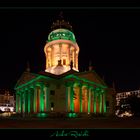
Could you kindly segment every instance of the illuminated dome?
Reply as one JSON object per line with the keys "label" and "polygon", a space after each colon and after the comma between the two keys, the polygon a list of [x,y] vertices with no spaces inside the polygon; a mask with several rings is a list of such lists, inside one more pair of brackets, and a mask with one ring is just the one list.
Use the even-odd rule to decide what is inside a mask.
{"label": "illuminated dome", "polygon": [[[48,36],[48,39],[44,48],[44,50],[46,57],[46,67],[45,72],[48,72],[57,75],[63,74],[71,69],[70,64],[72,61],[73,65],[72,69],[76,71],[80,71],[78,69],[78,61],[79,47],[77,43],[76,42],[75,36],[72,30],[72,26],[66,21],[62,18],[62,14],[60,20],[56,20],[56,22],[53,22],[52,26],[51,27],[52,30]],[[62,62],[61,63],[61,65],[58,65],[58,61]]]}
{"label": "illuminated dome", "polygon": [[48,42],[55,40],[59,40],[62,39],[66,40],[70,40],[75,43],[76,41],[75,37],[73,33],[67,29],[57,29],[53,31],[49,34],[48,38]]}

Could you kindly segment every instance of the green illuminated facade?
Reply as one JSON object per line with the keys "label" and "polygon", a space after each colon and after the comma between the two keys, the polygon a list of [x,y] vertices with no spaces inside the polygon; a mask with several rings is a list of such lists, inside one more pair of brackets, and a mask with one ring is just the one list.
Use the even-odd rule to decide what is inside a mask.
{"label": "green illuminated facade", "polygon": [[[68,113],[68,117],[73,117],[77,116],[77,113],[88,114],[92,113],[97,114],[113,114],[113,93],[95,71],[90,69],[86,72],[78,72],[78,55],[79,49],[73,32],[67,29],[59,28],[61,29],[56,29],[49,34],[47,43],[48,43],[46,55],[50,59],[46,59],[47,63],[47,70],[51,70],[37,73],[32,73],[28,70],[24,72],[18,81],[15,87],[16,93],[16,113],[24,113],[28,115],[34,114],[38,114],[38,116],[43,117],[48,117],[45,113],[54,112],[63,112]],[[58,63],[58,66],[53,67],[56,61],[54,60],[59,58],[57,57],[63,58],[63,64]],[[64,43],[62,47],[57,44]],[[70,63],[72,60],[74,63],[72,66]],[[57,52],[55,52],[55,47],[57,47]],[[107,100],[110,103],[107,106]],[[63,68],[67,68],[66,72]],[[50,43],[53,42],[53,44]],[[48,45],[51,44],[51,46]],[[75,69],[72,68],[75,67]]]}
{"label": "green illuminated facade", "polygon": [[[18,82],[15,89],[16,89],[16,112],[21,113],[32,114],[50,112],[54,111],[55,112],[63,112],[88,113],[86,114],[95,113],[99,113],[103,114],[112,113],[107,111],[106,101],[108,97],[107,92],[109,88],[105,85],[94,82],[90,80],[87,79],[92,76],[94,77],[98,75],[94,71],[82,72],[81,73],[70,70],[70,71],[62,75],[57,76],[55,75],[44,72],[37,74],[32,73],[28,72],[24,72],[24,73],[21,78]],[[83,77],[87,77],[88,78],[83,78]],[[30,76],[30,81],[29,79]]]}

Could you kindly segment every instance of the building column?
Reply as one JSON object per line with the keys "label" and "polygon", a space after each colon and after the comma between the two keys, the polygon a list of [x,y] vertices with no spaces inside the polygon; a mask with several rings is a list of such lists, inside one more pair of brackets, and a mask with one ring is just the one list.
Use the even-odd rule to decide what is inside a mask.
{"label": "building column", "polygon": [[48,67],[48,51],[47,50],[45,55],[46,57],[46,70]]}
{"label": "building column", "polygon": [[100,91],[99,98],[100,98],[99,103],[100,104],[99,107],[99,112],[102,113],[102,93]]}
{"label": "building column", "polygon": [[67,65],[70,65],[70,46],[68,44],[68,54],[67,61]]}
{"label": "building column", "polygon": [[23,113],[23,93],[20,89],[20,105],[21,111],[19,112]]}
{"label": "building column", "polygon": [[29,94],[30,96],[30,113],[34,113],[34,87],[32,86],[30,86]]}
{"label": "building column", "polygon": [[54,61],[53,57],[54,59],[54,48],[55,47],[51,46],[51,57],[50,55],[51,59],[51,68],[54,64],[53,61]]}
{"label": "building column", "polygon": [[94,91],[93,93],[93,88],[91,88],[91,105],[90,103],[91,107],[90,110],[93,114],[94,110],[94,102],[93,98],[95,97],[93,97]]}
{"label": "building column", "polygon": [[67,112],[74,111],[74,104],[73,93],[74,95],[73,87],[73,83],[69,82],[66,82],[65,86],[66,88],[66,110]]}
{"label": "building column", "polygon": [[74,63],[74,68],[76,68],[76,49],[74,49],[74,62],[73,65]]}
{"label": "building column", "polygon": [[40,93],[41,89],[40,91],[40,85],[38,84],[36,84],[37,93],[36,96],[37,94],[36,101],[36,110],[38,114],[40,111]]}
{"label": "building column", "polygon": [[94,113],[96,113],[96,106],[97,98],[96,100],[97,97],[95,89],[94,91],[93,97],[94,99]]}
{"label": "building column", "polygon": [[71,53],[70,46],[69,44],[68,54],[69,56],[69,60],[68,58],[69,62],[68,64],[70,67],[71,59]]}
{"label": "building column", "polygon": [[37,88],[38,87],[34,86],[34,113],[38,112],[37,111],[37,102],[36,104],[37,100]]}
{"label": "building column", "polygon": [[92,112],[91,111],[91,89],[92,88],[88,89],[88,113]]}
{"label": "building column", "polygon": [[61,52],[62,48],[62,44],[60,42],[59,47],[60,55],[61,65],[62,63],[62,50]]}
{"label": "building column", "polygon": [[19,90],[19,107],[18,112],[21,113],[21,92]]}
{"label": "building column", "polygon": [[76,68],[78,71],[78,53],[76,53]]}
{"label": "building column", "polygon": [[24,97],[25,101],[24,100],[25,103],[25,113],[28,113],[28,88],[25,88],[24,93],[25,99]]}
{"label": "building column", "polygon": [[106,113],[106,92],[104,92],[103,95],[103,112]]}
{"label": "building column", "polygon": [[31,99],[31,91],[29,87],[28,90],[28,113],[30,113],[31,109],[31,101],[30,103]]}
{"label": "building column", "polygon": [[74,48],[72,51],[72,56],[73,68],[74,66]]}
{"label": "building column", "polygon": [[40,105],[40,112],[44,112],[44,85],[42,84],[40,84],[40,103],[39,101]]}
{"label": "building column", "polygon": [[80,110],[81,114],[83,110],[82,111],[82,107],[83,109],[82,104],[82,85],[79,86],[80,90],[79,89],[80,93],[79,96],[80,94]]}
{"label": "building column", "polygon": [[23,105],[22,103],[23,110],[23,113],[25,113],[25,90],[24,88],[22,95],[23,99],[22,97],[23,101]]}
{"label": "building column", "polygon": [[90,86],[86,85],[86,89],[85,92],[86,90],[85,103],[85,112],[88,113],[88,101],[89,91],[89,87]]}
{"label": "building column", "polygon": [[73,86],[73,82],[70,86],[70,111],[74,112],[74,95]]}
{"label": "building column", "polygon": [[95,91],[96,93],[96,112],[99,113],[100,113],[100,88],[97,87]]}
{"label": "building column", "polygon": [[67,97],[68,105],[68,112],[72,111],[71,110],[71,89],[70,85],[67,86],[68,90],[68,99]]}
{"label": "building column", "polygon": [[20,94],[18,94],[18,112],[20,112]]}

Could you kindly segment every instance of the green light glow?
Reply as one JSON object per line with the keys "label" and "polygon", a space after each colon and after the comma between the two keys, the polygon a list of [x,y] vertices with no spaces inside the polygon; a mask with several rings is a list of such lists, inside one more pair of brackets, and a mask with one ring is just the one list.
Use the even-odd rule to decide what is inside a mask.
{"label": "green light glow", "polygon": [[80,86],[80,112],[82,112],[82,88]]}
{"label": "green light glow", "polygon": [[71,111],[75,112],[74,111],[74,98],[73,100],[74,96],[73,85],[71,85],[71,87],[70,92],[71,90],[70,95],[70,99],[71,97],[70,102],[70,107]]}
{"label": "green light glow", "polygon": [[[50,111],[49,108],[49,98],[48,89],[43,83],[42,78],[46,80],[45,81],[48,79],[52,79],[45,76],[38,76],[27,83],[19,86],[16,88],[17,92],[16,91],[16,96],[20,96],[16,98],[16,112],[26,112],[30,113],[32,109],[31,108],[31,99],[32,93],[34,94],[33,99],[33,108],[34,112],[37,112],[37,90],[36,86],[39,86],[40,88],[40,103],[39,110],[40,112],[44,112],[44,106],[46,105],[46,109],[45,111]],[[88,98],[88,113],[92,112],[91,111],[91,106],[95,107],[94,108],[94,112],[95,114],[97,110],[96,105],[97,101],[96,97],[98,96],[99,102],[99,111],[100,113],[104,112],[105,114],[106,110],[106,97],[105,90],[106,86],[101,85],[90,81],[83,78],[79,78],[79,77],[72,74],[63,78],[63,80],[69,80],[68,82],[68,86],[70,89],[70,111],[74,112],[74,92],[73,87],[75,83],[77,87],[81,87],[78,89],[80,96],[80,112],[84,111],[82,110],[82,86],[90,86],[87,88],[90,88],[87,96]],[[93,99],[94,99],[93,103],[91,105],[91,86],[93,89],[94,85],[99,86],[92,92],[95,92]],[[68,88],[66,88],[66,111],[68,111]],[[46,103],[44,103],[44,94],[46,94]],[[72,114],[68,115],[72,117],[75,116],[73,112]],[[104,96],[105,97],[101,97],[100,94],[103,94]],[[42,85],[41,82],[37,82],[39,81],[37,80],[42,81]],[[77,84],[76,82],[78,81],[79,83]],[[33,90],[30,89],[31,86]],[[18,99],[19,97],[20,101],[18,101]],[[84,84],[85,82],[86,84],[86,85]],[[71,78],[73,79],[68,79]],[[44,88],[45,86],[45,90]]]}
{"label": "green light glow", "polygon": [[106,93],[104,93],[104,102],[103,100],[104,104],[104,112],[105,114],[107,110],[106,109]]}
{"label": "green light glow", "polygon": [[48,35],[48,42],[55,40],[58,40],[62,39],[66,40],[70,40],[75,43],[76,41],[74,34],[70,31],[66,29],[57,29],[53,31]]}
{"label": "green light glow", "polygon": [[[31,105],[30,100],[31,97],[29,92],[28,95],[28,113],[30,113],[30,103]],[[27,91],[30,92],[30,91],[31,90]]]}
{"label": "green light glow", "polygon": [[21,107],[20,111],[22,114],[23,110],[22,105],[23,101],[22,92],[20,90],[20,109]]}
{"label": "green light glow", "polygon": [[25,90],[25,112],[28,113],[28,90]]}
{"label": "green light glow", "polygon": [[43,85],[40,85],[41,89],[40,87],[40,111],[43,112],[44,110],[44,92],[43,87],[44,89]]}
{"label": "green light glow", "polygon": [[34,112],[36,112],[36,103],[37,93],[37,89],[33,89],[35,90],[34,93]]}
{"label": "green light glow", "polygon": [[15,90],[22,88],[27,86],[27,88],[30,84],[33,88],[34,83],[40,79],[49,80],[53,78],[51,78],[46,76],[38,75],[39,76],[33,79],[28,82],[26,82],[26,83],[19,86],[16,85]]}
{"label": "green light glow", "polygon": [[19,105],[18,102],[19,104],[18,99],[19,95],[16,93],[16,112],[18,112]]}
{"label": "green light glow", "polygon": [[78,116],[77,115],[76,113],[68,113],[68,115],[66,115],[70,118],[74,118]]}
{"label": "green light glow", "polygon": [[23,112],[25,112],[25,93],[23,93]]}
{"label": "green light glow", "polygon": [[49,116],[47,115],[49,114],[44,113],[37,113],[37,117],[42,118]]}
{"label": "green light glow", "polygon": [[96,113],[96,93],[94,91],[94,113]]}
{"label": "green light glow", "polygon": [[100,105],[99,112],[102,113],[102,94],[99,95],[100,100],[99,98],[100,103],[98,104],[100,104],[99,107]]}
{"label": "green light glow", "polygon": [[91,106],[90,108],[91,102],[91,90],[89,88],[88,97],[88,113],[90,113],[90,110]]}

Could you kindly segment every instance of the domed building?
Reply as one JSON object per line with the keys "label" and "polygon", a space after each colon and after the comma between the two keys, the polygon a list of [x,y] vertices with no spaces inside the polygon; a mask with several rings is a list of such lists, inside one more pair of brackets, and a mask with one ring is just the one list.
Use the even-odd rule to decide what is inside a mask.
{"label": "domed building", "polygon": [[91,113],[98,114],[102,114],[109,115],[114,114],[114,108],[115,102],[114,104],[115,96],[113,88],[109,88],[96,72],[92,69],[90,65],[89,71],[83,72],[79,72],[78,65],[78,61],[79,47],[76,41],[74,33],[72,32],[72,28],[70,24],[61,18],[52,24],[52,32],[48,35],[48,39],[44,48],[44,52],[46,57],[46,65],[45,70],[38,73],[31,73],[29,68],[22,74],[15,87],[16,93],[16,113],[23,113],[27,115],[43,113],[56,112],[62,112],[68,114],[72,112],[75,114],[85,114],[87,115]]}
{"label": "domed building", "polygon": [[[44,49],[46,56],[46,70],[44,71],[54,74],[58,75],[68,71],[70,70],[70,63],[72,60],[73,64],[73,70],[78,71],[78,58],[79,48],[76,42],[76,41],[75,37],[73,33],[67,29],[56,29],[50,33],[48,37],[48,41],[44,48]],[[57,65],[59,60],[61,60],[61,69],[62,71],[60,73],[60,67],[58,71],[57,69],[58,69]]]}

